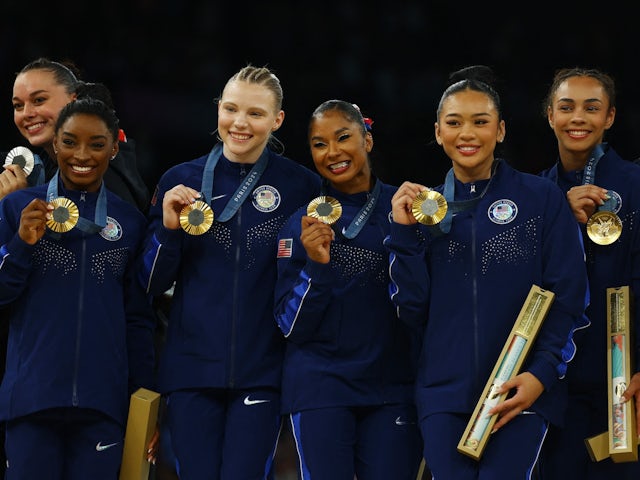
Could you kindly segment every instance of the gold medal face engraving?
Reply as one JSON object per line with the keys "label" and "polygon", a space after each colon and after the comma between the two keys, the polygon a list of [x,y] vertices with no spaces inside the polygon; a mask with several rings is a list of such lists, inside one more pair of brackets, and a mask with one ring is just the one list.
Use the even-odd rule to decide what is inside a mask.
{"label": "gold medal face engraving", "polygon": [[609,245],[616,241],[619,237],[622,230],[622,224],[620,219],[614,212],[602,210],[593,214],[589,219],[586,226],[588,237],[595,243],[601,245]]}
{"label": "gold medal face engraving", "polygon": [[208,231],[213,224],[214,216],[213,211],[207,203],[200,200],[198,200],[193,203],[185,206],[180,213],[180,224],[183,230],[189,234],[194,235],[200,235]]}
{"label": "gold medal face engraving", "polygon": [[318,219],[325,223],[330,225],[336,222],[340,217],[342,213],[342,206],[335,198],[328,196],[319,196],[314,199],[308,204],[307,211],[307,215]]}
{"label": "gold medal face engraving", "polygon": [[427,225],[434,225],[439,223],[446,215],[448,207],[447,203],[443,195],[433,190],[425,190],[418,194],[412,204],[412,212],[416,220],[421,223]]}
{"label": "gold medal face engraving", "polygon": [[52,219],[46,220],[47,227],[56,232],[61,233],[69,232],[77,223],[79,218],[79,211],[74,202],[67,198],[63,197],[59,197],[52,200],[50,204],[54,206],[54,210],[51,214]]}
{"label": "gold medal face engraving", "polygon": [[27,147],[19,146],[12,149],[7,155],[5,159],[4,165],[8,165],[15,164],[19,165],[27,176],[32,172],[34,165],[34,155]]}

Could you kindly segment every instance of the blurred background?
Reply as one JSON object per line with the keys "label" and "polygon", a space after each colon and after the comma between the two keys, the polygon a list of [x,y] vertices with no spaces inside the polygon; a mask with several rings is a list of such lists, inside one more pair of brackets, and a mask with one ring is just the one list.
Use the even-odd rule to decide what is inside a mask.
{"label": "blurred background", "polygon": [[284,91],[285,121],[277,136],[286,146],[286,155],[312,168],[306,137],[309,115],[324,99],[339,98],[358,104],[365,115],[373,118],[374,149],[372,159],[376,173],[387,183],[397,184],[409,179],[433,186],[441,182],[450,165],[432,139],[436,108],[449,72],[470,64],[483,63],[492,66],[499,77],[508,135],[500,154],[521,170],[536,172],[555,162],[555,141],[540,106],[555,70],[563,66],[599,67],[615,77],[618,89],[618,111],[615,124],[607,138],[624,158],[640,158],[640,148],[633,139],[640,133],[640,98],[636,63],[640,52],[633,12],[626,7],[615,8],[615,1],[596,9],[568,7],[563,12],[561,2],[526,4],[514,11],[491,4],[413,0],[389,2],[367,1],[236,2],[163,0],[28,2],[3,0],[0,9],[0,118],[6,119],[0,131],[0,150],[7,151],[23,142],[12,122],[11,94],[16,71],[38,56],[74,62],[81,69],[83,80],[104,82],[111,90],[124,131],[137,142],[138,165],[151,191],[160,175],[171,165],[203,155],[212,148],[217,119],[215,102],[228,78],[247,63],[270,67],[280,78]]}

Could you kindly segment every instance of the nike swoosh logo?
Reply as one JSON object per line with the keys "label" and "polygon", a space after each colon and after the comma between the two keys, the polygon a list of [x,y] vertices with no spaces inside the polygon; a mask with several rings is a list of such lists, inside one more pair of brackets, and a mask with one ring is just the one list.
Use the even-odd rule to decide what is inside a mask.
{"label": "nike swoosh logo", "polygon": [[398,416],[395,421],[395,424],[398,425],[406,425],[413,424],[416,422],[405,421],[401,420],[401,416]]}
{"label": "nike swoosh logo", "polygon": [[267,399],[251,400],[249,394],[246,398],[245,396],[243,403],[245,403],[243,404],[249,406],[262,403],[270,402],[271,401]]}
{"label": "nike swoosh logo", "polygon": [[226,194],[222,194],[224,195],[220,195],[212,197],[212,201],[218,199],[222,198],[226,196]]}
{"label": "nike swoosh logo", "polygon": [[96,451],[103,451],[107,449],[117,445],[118,443],[119,442],[103,445],[100,443],[102,442],[98,442],[96,445]]}

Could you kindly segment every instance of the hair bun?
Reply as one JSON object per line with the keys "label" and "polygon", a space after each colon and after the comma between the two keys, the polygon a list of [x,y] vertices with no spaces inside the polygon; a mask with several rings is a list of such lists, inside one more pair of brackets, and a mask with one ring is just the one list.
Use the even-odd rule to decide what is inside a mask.
{"label": "hair bun", "polygon": [[492,69],[485,65],[471,65],[473,66],[468,66],[453,72],[449,76],[449,86],[463,80],[475,80],[480,81],[492,87],[496,85],[496,77]]}

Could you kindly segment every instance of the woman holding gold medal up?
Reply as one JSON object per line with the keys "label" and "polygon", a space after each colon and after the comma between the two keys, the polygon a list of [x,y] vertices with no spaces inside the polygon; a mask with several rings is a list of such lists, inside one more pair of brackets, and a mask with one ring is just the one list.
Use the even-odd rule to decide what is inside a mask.
{"label": "woman holding gold medal up", "polygon": [[[454,73],[441,98],[435,124],[435,137],[453,164],[442,185],[433,190],[445,199],[441,209],[422,208],[435,200],[425,195],[428,187],[405,181],[393,197],[393,224],[386,244],[390,252],[390,274],[393,281],[392,300],[398,307],[400,318],[425,327],[417,383],[417,404],[424,445],[424,458],[435,478],[463,480],[530,479],[549,423],[561,423],[566,405],[566,394],[559,386],[571,351],[570,332],[580,324],[586,302],[587,282],[578,226],[559,188],[547,179],[517,171],[495,156],[496,145],[505,139],[506,129],[492,71],[486,66],[473,66]],[[483,454],[476,459],[457,450],[496,363],[533,285],[554,293],[555,297],[519,373],[498,386],[495,394],[509,394],[486,413],[498,419],[485,433],[489,435]],[[485,417],[476,419],[481,425]]]}
{"label": "woman holding gold medal up", "polygon": [[325,180],[322,194],[292,216],[279,234],[278,277],[276,288],[276,319],[287,341],[283,380],[283,412],[288,414],[299,455],[300,478],[343,480],[415,480],[421,459],[421,441],[417,424],[413,393],[419,338],[418,333],[400,322],[388,297],[388,263],[383,241],[389,230],[390,199],[397,188],[383,183],[372,174],[368,156],[373,146],[369,119],[365,119],[355,105],[339,100],[330,100],[318,106],[312,115],[309,130],[310,149],[316,169]]}
{"label": "woman holding gold medal up", "polygon": [[541,173],[556,183],[566,194],[566,199],[581,227],[584,240],[592,301],[586,311],[591,326],[576,332],[574,339],[578,349],[567,373],[569,392],[569,405],[564,428],[551,428],[541,456],[541,480],[553,480],[557,478],[603,479],[640,479],[640,462],[614,462],[610,457],[597,462],[592,461],[585,446],[586,439],[608,431],[607,322],[607,288],[629,286],[633,297],[632,331],[638,342],[631,356],[636,362],[630,374],[632,379],[624,399],[635,403],[638,428],[640,432],[640,325],[640,167],[622,158],[604,138],[614,123],[616,112],[616,92],[614,80],[609,74],[596,69],[575,67],[559,69],[554,76],[543,105],[545,118],[557,138],[558,156],[553,166]]}
{"label": "woman holding gold medal up", "polygon": [[277,233],[291,213],[318,194],[321,179],[314,172],[275,152],[268,146],[272,133],[279,129],[284,119],[283,94],[279,80],[269,69],[248,65],[229,79],[217,104],[219,142],[206,156],[171,167],[160,179],[150,210],[150,220],[142,275],[150,293],[160,295],[176,283],[170,309],[165,347],[160,357],[159,387],[167,401],[166,420],[180,478],[186,480],[257,479],[270,478],[281,423],[280,408],[280,388],[284,344],[273,318],[273,287],[276,277]]}
{"label": "woman holding gold medal up", "polygon": [[[146,220],[139,210],[106,188],[102,179],[110,161],[118,152],[118,120],[113,110],[99,100],[88,98],[68,102],[57,118],[53,143],[59,169],[48,183],[11,192],[0,203],[0,305],[5,306],[10,324],[6,369],[0,390],[0,418],[6,422],[7,478],[45,478],[55,480],[116,479],[120,468],[130,395],[139,387],[154,388],[154,314],[134,268],[145,234]],[[155,445],[150,445],[150,457],[155,458]]]}

